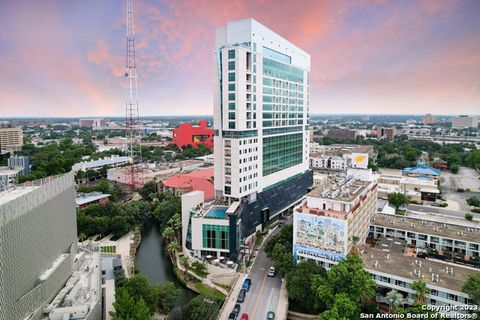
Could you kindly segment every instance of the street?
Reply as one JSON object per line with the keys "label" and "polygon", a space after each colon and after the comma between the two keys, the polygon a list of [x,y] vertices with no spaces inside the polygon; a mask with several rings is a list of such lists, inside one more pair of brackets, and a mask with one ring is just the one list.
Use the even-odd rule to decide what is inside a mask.
{"label": "street", "polygon": [[412,204],[407,205],[408,210],[419,212],[428,213],[434,213],[464,219],[465,215],[465,212],[459,211],[455,211],[442,208],[440,208],[429,206],[424,206]]}
{"label": "street", "polygon": [[[264,250],[265,243],[275,234],[281,229],[277,228],[264,242],[260,249],[248,276],[241,275],[240,280],[236,287],[234,288],[233,293],[226,302],[228,307],[218,319],[227,320],[234,306],[232,299],[236,300],[244,279],[248,278],[252,281],[250,289],[247,293],[244,302],[240,304],[241,308],[237,319],[240,319],[242,314],[246,313],[251,320],[266,319],[268,311],[272,311],[276,313],[277,305],[279,300],[282,281],[281,277],[277,274],[273,277],[267,277],[268,270],[272,264],[271,260],[267,256]],[[282,220],[286,224],[292,224],[291,218],[287,220]],[[281,319],[278,315],[274,319]]]}

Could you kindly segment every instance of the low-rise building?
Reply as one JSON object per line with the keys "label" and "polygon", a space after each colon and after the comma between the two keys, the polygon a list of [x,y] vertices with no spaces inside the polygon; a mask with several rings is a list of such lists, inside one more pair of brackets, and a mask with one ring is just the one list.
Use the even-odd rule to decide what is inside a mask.
{"label": "low-rise building", "polygon": [[208,127],[208,120],[200,120],[198,126],[194,126],[190,123],[184,123],[180,124],[178,128],[173,129],[173,139],[172,143],[179,147],[183,147],[189,145],[196,147],[200,144],[204,145],[210,148],[213,148],[213,142],[214,130]]}
{"label": "low-rise building", "polygon": [[438,158],[434,158],[432,165],[434,169],[444,170],[448,169],[448,162],[442,159]]}
{"label": "low-rise building", "polygon": [[377,139],[380,140],[385,140],[383,139],[390,140],[394,140],[394,139],[396,135],[396,130],[393,126],[392,128],[378,127],[377,130]]}
{"label": "low-rise building", "polygon": [[407,167],[402,170],[402,175],[410,177],[414,177],[434,180],[438,183],[439,183],[441,174],[441,170],[436,169],[429,166],[423,165],[421,166],[411,167]]}
{"label": "low-rise building", "polygon": [[326,187],[322,189],[318,188],[313,189],[302,203],[294,209],[293,223],[294,227],[293,252],[295,261],[314,260],[327,267],[344,259],[352,249],[354,245],[358,246],[364,244],[368,236],[370,220],[377,210],[377,185],[376,178],[370,169],[350,169],[346,174],[331,175]]}
{"label": "low-rise building", "polygon": [[77,172],[81,170],[85,172],[89,170],[97,171],[101,169],[105,166],[109,168],[117,167],[133,163],[132,158],[124,156],[119,156],[115,155],[115,156],[106,157],[102,159],[88,161],[84,161],[79,163],[74,164],[72,167],[72,171]]}
{"label": "low-rise building", "polygon": [[100,192],[91,192],[89,193],[78,193],[75,199],[76,204],[78,208],[82,209],[90,206],[94,204],[98,204],[103,205],[109,203],[109,198],[110,194],[104,194]]}
{"label": "low-rise building", "polygon": [[329,138],[339,140],[355,140],[357,135],[357,134],[356,130],[338,129],[329,129],[327,135],[325,135]]}
{"label": "low-rise building", "polygon": [[381,173],[378,179],[379,188],[378,191],[378,196],[381,198],[388,198],[388,194],[395,193],[403,193],[411,200],[416,202],[427,201],[434,202],[440,192],[438,186],[437,180],[428,178],[412,177],[385,173]]}
{"label": "low-rise building", "polygon": [[214,187],[213,182],[214,170],[212,166],[210,168],[198,170],[183,174],[179,174],[167,179],[160,181],[159,186],[159,190],[173,190],[176,195],[181,195],[189,192],[196,191],[203,191],[204,195],[206,201],[211,201],[214,197]]}
{"label": "low-rise building", "polygon": [[314,169],[319,169],[332,170],[343,171],[351,166],[351,158],[347,156],[332,156],[324,155],[317,153],[311,153],[309,159],[310,163],[310,167]]}

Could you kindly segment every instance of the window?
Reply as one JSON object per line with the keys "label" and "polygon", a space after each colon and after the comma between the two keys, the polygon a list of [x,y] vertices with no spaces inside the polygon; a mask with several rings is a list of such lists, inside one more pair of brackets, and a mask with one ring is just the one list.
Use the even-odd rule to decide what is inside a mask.
{"label": "window", "polygon": [[228,80],[231,81],[235,81],[235,73],[229,73],[228,76]]}
{"label": "window", "polygon": [[228,58],[230,59],[234,59],[235,57],[235,50],[229,50],[228,53]]}
{"label": "window", "polygon": [[228,70],[235,70],[235,61],[229,61],[228,64]]}
{"label": "window", "polygon": [[235,120],[235,112],[229,112],[228,115],[228,119],[231,120]]}
{"label": "window", "polygon": [[228,127],[230,129],[235,129],[235,122],[229,122]]}
{"label": "window", "polygon": [[228,109],[231,110],[235,110],[235,103],[233,102],[229,102],[228,105]]}
{"label": "window", "polygon": [[235,100],[235,93],[229,93],[228,96],[228,100],[230,101]]}
{"label": "window", "polygon": [[228,85],[228,90],[231,91],[235,91],[235,84],[233,83],[229,84]]}

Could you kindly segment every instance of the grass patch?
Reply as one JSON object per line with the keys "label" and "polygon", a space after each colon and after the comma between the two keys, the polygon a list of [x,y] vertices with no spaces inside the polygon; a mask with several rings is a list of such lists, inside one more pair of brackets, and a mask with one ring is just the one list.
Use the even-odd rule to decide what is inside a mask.
{"label": "grass patch", "polygon": [[215,289],[210,288],[206,286],[202,283],[196,283],[195,286],[196,289],[200,294],[205,296],[211,299],[218,301],[222,301],[225,299],[225,295],[219,291]]}
{"label": "grass patch", "polygon": [[116,252],[116,246],[102,246],[101,249],[101,253],[108,253],[115,254]]}
{"label": "grass patch", "polygon": [[402,209],[399,209],[395,211],[395,214],[398,215],[404,215],[406,214],[406,210]]}

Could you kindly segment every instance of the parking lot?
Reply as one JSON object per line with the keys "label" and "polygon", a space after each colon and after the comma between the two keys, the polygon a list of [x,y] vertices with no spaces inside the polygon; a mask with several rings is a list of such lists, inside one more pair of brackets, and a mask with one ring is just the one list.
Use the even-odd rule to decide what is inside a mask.
{"label": "parking lot", "polygon": [[460,167],[459,172],[456,174],[446,171],[442,172],[441,177],[441,187],[448,189],[452,191],[458,189],[471,189],[472,191],[479,192],[480,190],[480,182],[479,175],[477,171],[471,168],[465,167]]}

